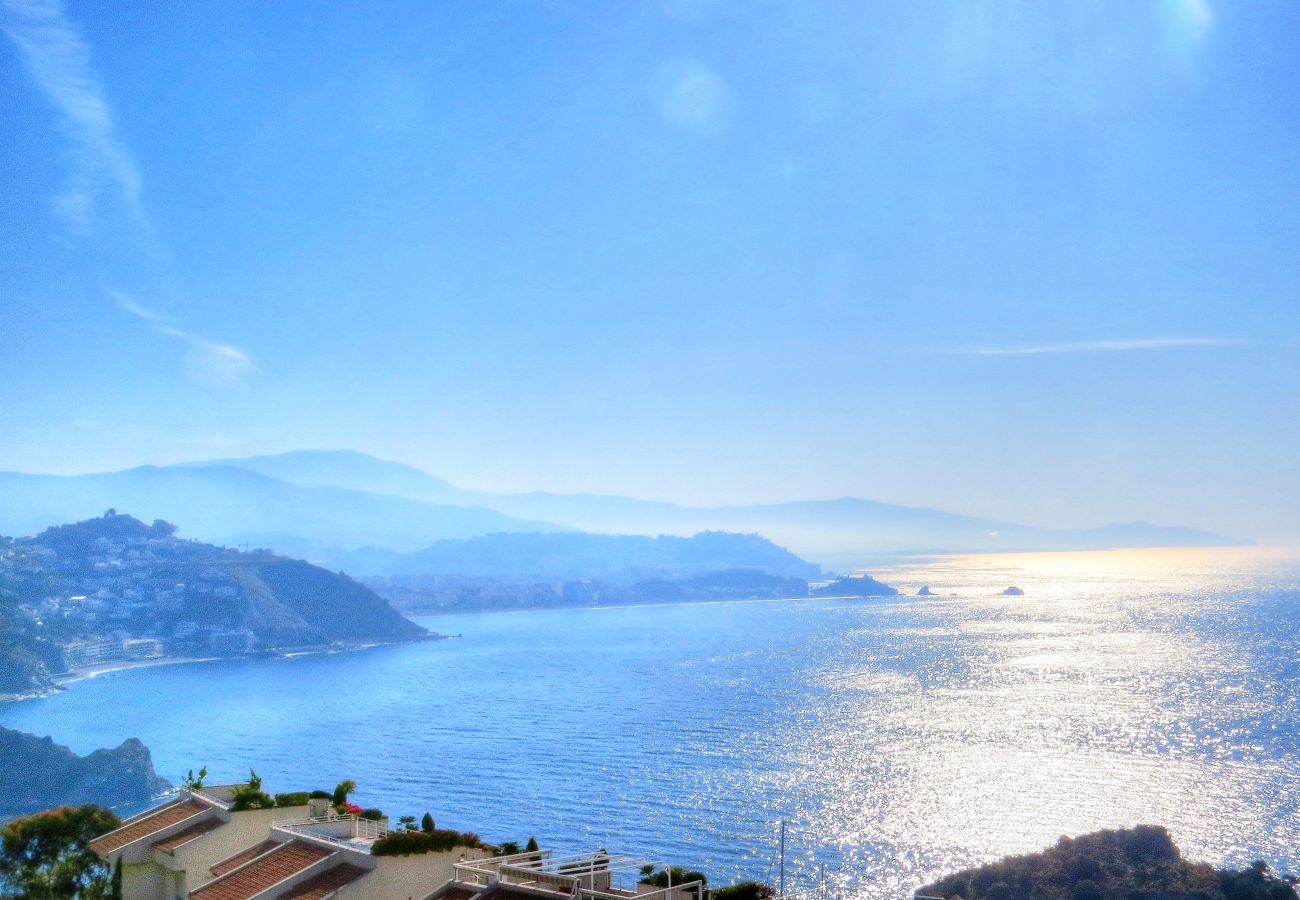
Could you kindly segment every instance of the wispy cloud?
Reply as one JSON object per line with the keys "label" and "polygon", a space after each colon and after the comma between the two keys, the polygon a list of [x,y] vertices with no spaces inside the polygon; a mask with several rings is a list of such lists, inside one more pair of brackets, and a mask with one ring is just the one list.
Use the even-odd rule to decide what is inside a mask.
{"label": "wispy cloud", "polygon": [[66,187],[52,199],[55,210],[74,230],[88,231],[95,221],[96,209],[104,195],[114,194],[142,230],[150,231],[140,206],[141,178],[134,161],[116,135],[112,110],[92,67],[90,50],[74,24],[69,21],[59,0],[0,0],[0,28],[19,48],[24,61],[38,87],[58,110],[62,127],[74,145],[70,155],[73,169]]}
{"label": "wispy cloud", "polygon": [[998,348],[978,348],[959,351],[971,355],[994,355],[998,356],[1098,352],[1122,352],[1193,348],[1207,348],[1241,346],[1247,343],[1246,339],[1236,338],[1168,337],[1141,338],[1081,341]]}
{"label": "wispy cloud", "polygon": [[[91,50],[77,26],[67,16],[61,0],[0,0],[0,30],[16,45],[37,89],[53,104],[60,126],[71,144],[69,155],[71,171],[65,188],[52,199],[55,212],[77,233],[91,232],[104,208],[112,206],[135,227],[134,242],[154,268],[166,266],[166,253],[156,237],[141,202],[142,178],[132,155],[116,133],[113,111],[94,69]],[[187,347],[186,362],[191,380],[212,387],[242,386],[256,371],[256,365],[242,349],[212,340],[179,327],[172,319],[144,306],[122,291],[108,290],[120,310],[148,323],[154,332],[173,339]]]}
{"label": "wispy cloud", "polygon": [[236,387],[245,383],[256,371],[256,366],[247,353],[240,348],[211,340],[176,326],[170,318],[140,304],[123,292],[110,289],[109,293],[122,311],[148,323],[156,333],[178,340],[189,347],[188,361],[190,376],[201,384],[218,387]]}

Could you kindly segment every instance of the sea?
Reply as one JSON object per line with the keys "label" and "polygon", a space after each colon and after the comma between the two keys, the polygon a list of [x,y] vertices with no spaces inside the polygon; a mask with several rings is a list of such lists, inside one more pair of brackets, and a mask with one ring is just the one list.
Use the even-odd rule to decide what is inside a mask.
{"label": "sea", "polygon": [[325,788],[349,777],[359,785],[353,801],[396,817],[431,812],[440,827],[476,832],[489,842],[537,840],[562,852],[604,849],[704,871],[716,887],[744,877],[776,882],[781,876],[780,835],[784,831],[786,893],[813,898],[908,897],[920,884],[957,868],[1045,847],[1063,836],[1144,822],[1167,826],[1187,857],[1239,867],[1261,857],[1281,872],[1300,873],[1300,568],[1296,555],[1266,548],[931,557],[899,560],[871,571],[906,595],[872,600],[782,600],[472,614],[419,620],[452,639],[349,652],[169,665],[100,675],[52,696],[0,705],[0,725],[52,737],[82,754],[136,736],[148,744],[160,774],[173,780],[206,765],[210,782],[236,782],[254,768],[270,792]]}

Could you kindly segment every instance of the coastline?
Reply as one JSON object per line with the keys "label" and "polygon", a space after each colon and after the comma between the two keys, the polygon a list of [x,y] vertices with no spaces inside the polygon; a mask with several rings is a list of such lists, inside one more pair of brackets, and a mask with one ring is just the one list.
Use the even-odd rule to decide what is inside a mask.
{"label": "coastline", "polygon": [[429,610],[419,609],[403,611],[403,615],[413,619],[424,619],[491,614],[516,614],[546,612],[562,612],[657,608],[665,607],[802,602],[817,602],[831,600],[875,601],[924,600],[929,598],[900,593],[896,595],[820,597],[764,597],[661,601],[619,604],[535,606],[529,607],[506,607],[460,610]]}
{"label": "coastline", "polygon": [[51,676],[58,690],[64,689],[64,686],[99,676],[127,670],[167,665],[207,662],[238,657],[225,657],[210,656],[206,657],[162,657],[144,660],[119,661],[84,667]]}
{"label": "coastline", "polygon": [[450,639],[450,635],[431,632],[425,635],[405,640],[380,641],[352,644],[311,645],[225,656],[185,657],[164,657],[142,660],[123,660],[74,669],[49,676],[52,687],[20,694],[0,694],[0,703],[19,702],[44,698],[68,689],[70,685],[101,676],[126,671],[164,666],[262,658],[293,658],[301,656],[359,651],[386,646]]}

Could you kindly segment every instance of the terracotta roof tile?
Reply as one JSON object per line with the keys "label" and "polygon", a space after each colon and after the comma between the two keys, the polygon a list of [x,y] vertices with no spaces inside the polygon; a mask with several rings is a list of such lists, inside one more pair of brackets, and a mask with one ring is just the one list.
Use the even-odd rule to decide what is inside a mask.
{"label": "terracotta roof tile", "polygon": [[212,875],[218,877],[281,845],[280,842],[268,839],[263,841],[211,866],[210,871]]}
{"label": "terracotta roof tile", "polygon": [[472,884],[452,881],[431,895],[431,900],[470,900],[485,890],[483,885]]}
{"label": "terracotta roof tile", "polygon": [[247,900],[332,855],[334,851],[316,845],[298,841],[290,841],[267,853],[241,868],[236,869],[200,887],[190,894],[191,900]]}
{"label": "terracotta roof tile", "polygon": [[322,900],[344,886],[368,873],[366,869],[347,863],[342,863],[308,880],[284,893],[279,895],[279,900]]}
{"label": "terracotta roof tile", "polygon": [[129,844],[204,812],[211,808],[197,801],[183,800],[161,807],[154,811],[137,817],[118,829],[101,836],[90,842],[90,848],[96,853],[102,855],[113,852]]}
{"label": "terracotta roof tile", "polygon": [[214,818],[201,822],[153,844],[153,847],[169,854],[173,853],[175,849],[225,824],[219,819]]}

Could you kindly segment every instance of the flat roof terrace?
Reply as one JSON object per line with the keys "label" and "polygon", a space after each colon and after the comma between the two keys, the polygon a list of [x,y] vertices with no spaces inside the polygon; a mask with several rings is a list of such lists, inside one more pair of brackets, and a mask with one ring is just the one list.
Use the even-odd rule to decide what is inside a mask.
{"label": "flat roof terrace", "polygon": [[[671,867],[650,859],[602,852],[571,855],[555,855],[552,851],[544,850],[456,863],[453,868],[457,882],[476,886],[505,885],[549,891],[587,900],[624,900],[630,896],[647,900],[672,900],[684,891],[702,892],[703,884],[698,881],[671,884]],[[645,867],[659,867],[669,873],[669,884],[661,889],[638,884]]]}
{"label": "flat roof terrace", "polygon": [[299,836],[326,842],[341,847],[369,854],[375,842],[388,834],[388,828],[385,822],[362,818],[354,814],[332,814],[324,816],[276,822],[272,825],[272,830],[284,833],[291,838]]}

